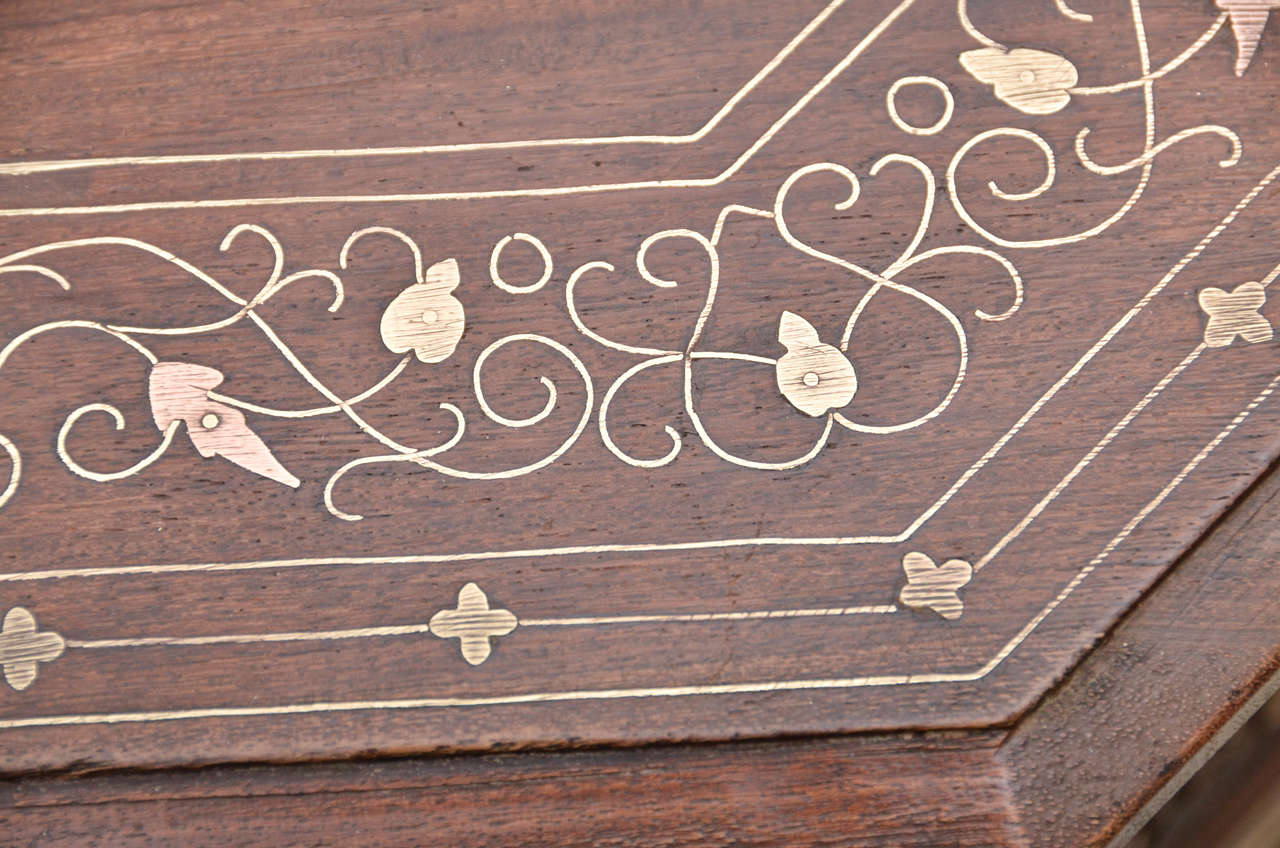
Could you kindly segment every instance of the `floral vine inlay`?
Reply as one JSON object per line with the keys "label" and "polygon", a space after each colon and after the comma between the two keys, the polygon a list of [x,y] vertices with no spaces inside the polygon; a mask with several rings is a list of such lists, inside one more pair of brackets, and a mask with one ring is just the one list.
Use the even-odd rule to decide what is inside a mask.
{"label": "floral vine inlay", "polygon": [[[634,377],[655,367],[679,367],[683,374],[684,413],[701,441],[716,457],[741,467],[766,470],[786,470],[804,465],[822,452],[836,426],[859,433],[885,435],[917,428],[946,411],[962,386],[969,366],[968,336],[956,312],[931,296],[896,279],[904,270],[957,254],[977,255],[995,261],[1012,282],[1012,300],[1005,309],[994,314],[977,308],[975,315],[982,321],[998,322],[1008,319],[1020,309],[1024,296],[1022,279],[1012,262],[993,250],[971,245],[948,245],[919,250],[932,221],[936,185],[933,173],[919,158],[892,153],[875,162],[868,173],[874,178],[889,166],[909,167],[920,175],[923,190],[920,217],[914,234],[895,262],[878,271],[819,249],[795,236],[787,220],[786,207],[791,191],[800,181],[817,174],[836,175],[848,185],[848,194],[832,206],[838,212],[856,205],[861,194],[861,179],[844,165],[823,161],[794,171],[777,190],[771,210],[735,204],[723,207],[709,236],[691,229],[670,229],[653,234],[643,241],[634,260],[641,277],[651,285],[668,289],[679,283],[658,277],[648,268],[647,255],[655,245],[671,240],[689,241],[701,248],[709,260],[707,292],[683,349],[661,349],[620,342],[595,331],[583,320],[576,303],[576,288],[587,273],[615,271],[613,264],[601,261],[585,263],[572,273],[566,287],[567,309],[579,331],[599,344],[643,359],[622,373],[608,388],[600,405],[598,423],[602,441],[615,456],[634,467],[657,468],[676,460],[684,445],[675,427],[665,426],[672,447],[661,457],[639,458],[624,451],[612,438],[609,415],[614,399]],[[789,351],[779,359],[755,353],[702,349],[701,341],[722,284],[719,245],[728,219],[735,214],[770,220],[788,246],[841,270],[863,293],[847,317],[838,345],[824,344],[806,320],[788,311],[780,317],[777,338]],[[854,329],[875,297],[889,290],[913,299],[941,317],[955,336],[957,350],[953,378],[941,397],[921,415],[891,424],[874,425],[857,422],[840,412],[854,397],[857,379],[847,356]],[[823,419],[824,427],[807,450],[789,460],[767,461],[729,451],[716,440],[699,409],[692,378],[695,365],[709,361],[734,361],[773,368],[781,395],[800,413]]]}
{"label": "floral vine inlay", "polygon": [[809,416],[818,417],[831,410],[842,408],[851,402],[857,389],[857,380],[853,366],[840,350],[819,340],[817,330],[803,318],[790,312],[783,312],[779,325],[778,340],[788,351],[778,361],[776,367],[776,379],[780,391],[792,405]]}
{"label": "floral vine inlay", "polygon": [[294,488],[300,485],[298,478],[284,468],[261,439],[247,426],[243,413],[228,405],[211,401],[208,393],[224,381],[222,373],[214,369],[187,363],[162,361],[153,365],[149,379],[149,398],[155,424],[160,431],[170,438],[173,427],[180,422],[184,423],[189,437],[200,455],[206,458],[220,456],[252,472]]}
{"label": "floral vine inlay", "polygon": [[[1040,117],[1061,111],[1075,98],[1141,92],[1143,99],[1144,129],[1141,153],[1116,165],[1096,162],[1085,147],[1092,128],[1084,126],[1076,134],[1074,148],[1077,160],[1085,169],[1100,176],[1115,176],[1137,170],[1137,180],[1127,199],[1106,218],[1078,232],[1034,238],[1016,238],[1002,235],[978,221],[961,195],[957,173],[973,149],[997,139],[1027,141],[1039,150],[1045,162],[1045,176],[1039,185],[1025,192],[1006,191],[994,179],[986,184],[993,198],[1008,202],[1026,202],[1042,196],[1052,188],[1057,178],[1057,159],[1052,147],[1040,134],[1020,127],[998,127],[976,134],[960,147],[952,158],[947,173],[947,193],[956,212],[971,228],[990,241],[1003,247],[1042,248],[1082,241],[1104,232],[1127,215],[1140,200],[1150,181],[1155,159],[1168,148],[1195,136],[1216,135],[1229,142],[1229,153],[1217,163],[1224,169],[1238,164],[1244,148],[1235,131],[1217,124],[1205,124],[1183,129],[1158,142],[1156,138],[1156,83],[1195,56],[1221,29],[1231,15],[1238,21],[1256,22],[1257,0],[1235,0],[1234,11],[1223,11],[1191,44],[1159,68],[1151,68],[1149,41],[1139,0],[1128,0],[1141,73],[1137,78],[1099,85],[1079,85],[1078,71],[1071,59],[1048,50],[1008,46],[979,29],[968,14],[968,0],[957,0],[957,16],[964,31],[982,46],[959,55],[959,63],[976,81],[992,86],[996,98],[1022,113]],[[1059,1],[1059,11],[1071,20],[1090,24],[1094,17],[1078,13]],[[1222,0],[1219,5],[1226,10],[1229,0]],[[1243,73],[1243,65],[1237,65],[1237,73]]]}
{"label": "floral vine inlay", "polygon": [[448,259],[431,266],[423,279],[407,288],[394,299],[384,312],[380,325],[380,334],[385,346],[394,353],[404,353],[412,349],[422,363],[439,363],[453,354],[464,333],[465,321],[463,305],[451,294],[461,282],[456,260]]}
{"label": "floral vine inlay", "polygon": [[[779,186],[768,209],[733,203],[721,208],[708,230],[677,227],[654,232],[638,244],[633,261],[643,282],[663,290],[683,283],[653,274],[647,258],[656,245],[690,243],[707,257],[707,279],[693,282],[706,291],[696,315],[691,313],[682,342],[663,349],[608,337],[591,326],[577,305],[578,286],[617,269],[602,258],[577,265],[564,282],[564,303],[578,338],[636,359],[609,382],[597,404],[596,379],[572,345],[539,333],[517,332],[487,342],[471,364],[471,396],[485,418],[503,428],[528,428],[547,420],[567,393],[548,376],[538,376],[546,398],[538,412],[518,418],[501,412],[486,393],[485,379],[495,355],[509,348],[546,351],[564,362],[582,385],[570,387],[575,421],[551,451],[522,465],[483,471],[460,467],[443,459],[466,435],[467,421],[455,398],[436,401],[453,419],[453,433],[437,443],[386,433],[358,411],[361,404],[393,384],[414,359],[427,367],[454,358],[468,329],[461,290],[465,276],[456,258],[440,258],[428,265],[415,238],[391,227],[371,226],[353,231],[338,250],[338,269],[346,271],[367,238],[398,240],[412,256],[412,278],[383,308],[378,334],[385,348],[399,357],[374,384],[352,396],[339,395],[308,367],[258,309],[298,279],[320,279],[333,289],[328,311],[338,312],[345,298],[343,279],[331,271],[315,267],[286,274],[283,247],[273,234],[257,224],[239,224],[222,238],[222,252],[246,236],[263,240],[273,253],[272,271],[255,295],[243,299],[211,275],[162,247],[132,238],[111,236],[50,243],[0,257],[0,274],[31,273],[70,290],[70,280],[44,262],[54,253],[109,245],[137,250],[173,265],[232,305],[224,318],[193,326],[136,326],[89,320],[55,320],[21,332],[0,349],[0,371],[23,344],[46,333],[75,328],[103,334],[148,362],[148,398],[160,441],[151,453],[123,469],[105,472],[84,467],[67,447],[77,422],[87,414],[106,414],[122,431],[126,416],[110,403],[89,403],[70,412],[57,433],[56,453],[68,471],[103,483],[136,475],[161,458],[182,427],[201,457],[221,456],[252,473],[295,488],[301,484],[281,443],[270,449],[250,425],[251,416],[286,419],[341,416],[378,446],[378,453],[351,460],[330,473],[323,486],[322,501],[331,515],[353,522],[364,516],[337,506],[337,488],[351,472],[366,466],[401,463],[460,480],[502,480],[533,473],[560,461],[594,422],[604,447],[617,459],[635,468],[656,469],[674,462],[685,447],[679,428],[663,424],[671,446],[662,455],[635,456],[616,442],[609,414],[632,380],[657,368],[679,372],[683,418],[710,454],[737,467],[774,471],[798,468],[819,457],[838,428],[876,437],[920,428],[946,411],[963,387],[969,369],[970,343],[966,325],[952,307],[901,279],[906,271],[960,254],[994,262],[1011,283],[1011,295],[999,310],[972,309],[979,322],[1001,322],[1015,315],[1024,301],[1023,280],[1013,262],[994,248],[962,243],[927,246],[938,186],[933,168],[914,156],[893,152],[876,159],[865,176],[873,179],[889,168],[919,175],[919,224],[895,260],[875,269],[798,238],[787,219],[788,198],[797,183],[821,176],[839,178],[848,189],[831,206],[840,213],[858,204],[863,179],[839,162],[816,162],[792,171]],[[1107,230],[1134,208],[1148,185],[1155,159],[1171,146],[1198,135],[1217,135],[1231,144],[1221,168],[1238,163],[1242,144],[1232,129],[1208,124],[1184,129],[1156,142],[1155,84],[1192,57],[1231,20],[1240,43],[1243,72],[1271,4],[1242,0],[1218,0],[1222,12],[1181,54],[1152,69],[1140,0],[1129,0],[1141,74],[1134,79],[1103,85],[1080,85],[1077,65],[1053,50],[1005,45],[982,32],[969,17],[966,0],[956,0],[960,25],[979,45],[959,55],[960,66],[1002,102],[1025,115],[1042,116],[1066,110],[1074,99],[1132,91],[1141,94],[1145,118],[1142,151],[1125,163],[1101,164],[1086,152],[1087,126],[1075,135],[1075,153],[1083,168],[1103,177],[1137,172],[1129,197],[1110,216],[1077,232],[1031,238],[1007,238],[979,221],[962,198],[960,170],[974,149],[999,139],[1030,143],[1041,152],[1047,172],[1038,187],[1009,192],[992,180],[986,185],[996,200],[1017,203],[1039,198],[1054,186],[1057,170],[1054,150],[1040,134],[1019,127],[998,127],[977,133],[958,147],[946,167],[945,194],[969,230],[999,248],[1043,248],[1083,241]],[[807,319],[782,303],[767,332],[783,346],[752,350],[709,349],[703,342],[722,284],[721,239],[733,215],[768,220],[784,243],[840,275],[856,298],[839,335],[823,340]],[[922,401],[923,410],[886,423],[866,424],[849,410],[858,392],[854,330],[872,303],[888,291],[908,298],[941,318],[956,344],[948,383]],[[749,447],[729,449],[715,437],[716,420],[701,411],[694,371],[712,361],[771,369],[780,399],[799,415],[814,419],[806,447],[783,459],[758,457]],[[211,365],[161,359],[148,339],[213,333],[243,322],[251,324],[324,404],[304,409],[282,409],[222,393],[224,373]],[[516,231],[497,240],[489,255],[489,279],[502,293],[525,298],[550,286],[556,274],[552,253],[536,235]],[[885,95],[890,122],[908,135],[933,135],[949,127],[956,106],[949,84],[932,76],[900,76]],[[1257,311],[1261,297],[1246,285],[1229,294],[1206,288],[1200,302],[1210,317],[1204,340],[1211,346],[1270,338],[1271,326]],[[937,122],[923,127],[906,123],[895,107],[895,92],[912,85],[934,88],[943,97]],[[536,280],[514,284],[501,275],[501,256],[518,242],[536,252],[543,268]],[[1,507],[17,494],[24,466],[18,444],[0,433],[11,475],[0,494]],[[1093,21],[1059,0],[1059,12],[1080,24]]]}
{"label": "floral vine inlay", "polygon": [[1059,111],[1071,101],[1069,90],[1078,83],[1078,74],[1074,65],[1066,59],[1048,51],[1020,48],[1006,51],[993,46],[967,51],[960,56],[960,61],[965,70],[980,81],[992,85],[997,98],[1024,113],[1036,115],[1046,115]]}

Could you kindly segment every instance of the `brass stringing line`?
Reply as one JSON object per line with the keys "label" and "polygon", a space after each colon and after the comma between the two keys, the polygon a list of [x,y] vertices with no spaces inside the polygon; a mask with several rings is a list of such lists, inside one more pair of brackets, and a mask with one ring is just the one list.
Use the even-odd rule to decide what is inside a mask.
{"label": "brass stringing line", "polygon": [[451,413],[455,419],[455,432],[448,440],[437,446],[408,454],[398,454],[364,457],[349,461],[333,473],[326,482],[323,492],[323,500],[327,510],[334,516],[349,521],[363,520],[364,515],[342,511],[333,502],[333,490],[342,477],[351,470],[362,465],[401,461],[405,461],[418,463],[426,458],[449,450],[461,441],[465,433],[465,418],[461,410],[452,404],[446,402],[439,404],[441,408]]}
{"label": "brass stringing line", "polygon": [[38,265],[9,265],[0,268],[0,274],[24,272],[29,272],[38,274],[47,278],[55,282],[64,290],[70,290],[70,283],[65,277],[49,268]]}
{"label": "brass stringing line", "polygon": [[95,472],[83,467],[71,457],[66,444],[66,440],[75,424],[83,415],[92,412],[102,412],[111,416],[117,431],[125,429],[125,419],[119,409],[111,405],[103,403],[91,403],[78,408],[68,415],[58,432],[56,444],[57,455],[68,469],[77,475],[96,482],[107,482],[126,478],[137,474],[157,461],[167,450],[176,434],[181,422],[177,421],[170,422],[163,432],[161,441],[151,453],[128,468],[115,472]]}
{"label": "brass stringing line", "polygon": [[1094,19],[1092,15],[1078,12],[1072,9],[1067,5],[1066,0],[1054,0],[1056,7],[1061,14],[1070,19],[1080,22],[1091,23]]}
{"label": "brass stringing line", "polygon": [[414,202],[532,197],[554,197],[640,189],[701,188],[717,186],[731,178],[766,145],[798,114],[837,78],[916,1],[903,1],[865,36],[835,65],[726,168],[715,176],[706,178],[670,179],[538,188],[409,194],[302,196],[143,202],[112,205],[0,209],[0,217],[110,213],[136,211],[189,208],[224,208],[305,204]]}
{"label": "brass stringing line", "polygon": [[[363,638],[396,637],[431,633],[429,625],[425,624],[388,625],[325,631],[305,631],[177,637],[167,636],[108,639],[65,639],[66,647],[84,649],[106,649],[148,647],[183,647],[222,644],[253,644],[278,642],[327,641]],[[833,617],[892,614],[898,611],[896,604],[855,606],[840,608],[766,610],[720,613],[668,614],[519,619],[518,626],[522,628],[644,624],[649,623],[706,623],[710,622],[772,620],[814,617]]]}
{"label": "brass stringing line", "polygon": [[[524,294],[536,292],[546,285],[552,277],[554,265],[551,255],[543,242],[535,236],[520,232],[503,237],[494,247],[491,252],[489,271],[491,282],[500,289],[511,294]],[[522,241],[532,246],[538,253],[544,267],[543,273],[537,282],[523,286],[515,286],[508,283],[502,278],[498,268],[500,257],[507,246],[514,241]]]}
{"label": "brass stringing line", "polygon": [[623,144],[645,144],[681,145],[699,141],[713,130],[804,41],[847,0],[832,0],[759,71],[717,110],[715,114],[696,131],[686,134],[665,134],[545,139],[376,148],[326,149],[219,154],[166,155],[0,163],[0,175],[23,175],[48,171],[130,165],[188,164],[209,162],[424,154],[545,147]]}
{"label": "brass stringing line", "polygon": [[[60,459],[69,470],[82,477],[100,482],[119,479],[138,473],[158,460],[170,444],[177,428],[176,424],[170,425],[163,434],[160,445],[149,455],[123,471],[110,473],[93,472],[83,467],[71,457],[66,446],[66,440],[74,424],[84,415],[90,412],[103,412],[112,416],[117,431],[125,427],[123,415],[116,407],[102,403],[91,403],[75,409],[68,415],[59,431],[56,443],[56,451]],[[81,328],[95,330],[122,341],[154,365],[159,360],[148,348],[122,332],[97,322],[80,320],[61,320],[39,325],[18,335],[0,350],[0,370],[14,353],[29,340],[54,330]],[[9,480],[0,496],[0,507],[4,507],[16,492],[21,480],[22,464],[20,451],[12,441],[0,433],[0,447],[4,448],[10,462]]]}
{"label": "brass stringing line", "polygon": [[0,491],[0,507],[4,506],[17,490],[22,471],[22,462],[21,455],[14,443],[4,435],[0,433],[0,446],[4,449],[8,456],[10,464],[10,477],[3,491]]}
{"label": "brass stringing line", "polygon": [[164,646],[168,647],[212,645],[217,644],[251,644],[276,642],[321,641],[425,634],[429,632],[428,624],[413,625],[395,625],[327,631],[312,631],[184,637],[147,637],[87,640],[66,639],[65,643],[68,648],[91,649],[126,648]]}
{"label": "brass stringing line", "polygon": [[[1202,342],[1177,365],[1125,416],[1116,424],[1038,504],[985,555],[974,566],[975,572],[981,569],[1010,542],[1024,531],[1044,509],[1058,497],[1084,468],[1151,402],[1187,367],[1198,357],[1205,347]],[[1120,320],[1087,355],[1089,359],[1180,273],[1189,264],[1197,258],[1280,173],[1280,166],[1274,169],[1258,184],[1190,251]],[[1280,265],[1272,270],[1263,283],[1264,287],[1280,275]],[[1066,381],[1061,381],[1051,391],[1055,393]],[[1067,377],[1074,376],[1069,370]]]}
{"label": "brass stringing line", "polygon": [[1094,445],[1058,483],[1009,531],[972,566],[975,573],[997,556],[1037,518],[1115,438],[1119,436],[1140,413],[1163,392],[1165,388],[1199,357],[1206,347],[1202,342],[1176,365]]}
{"label": "brass stringing line", "polygon": [[391,449],[404,454],[414,453],[414,448],[403,445],[385,435],[366,421],[342,398],[336,394],[314,375],[272,328],[255,312],[250,311],[247,315],[280,354],[306,382],[350,419],[360,430]]}
{"label": "brass stringing line", "polygon": [[[979,571],[1027,528],[1078,476],[1116,437],[1188,367],[1207,349],[1207,345],[1201,341],[1182,361],[1176,365],[1122,418],[1109,431],[1005,536],[973,565],[974,572]],[[1276,264],[1263,279],[1260,284],[1265,289],[1280,276],[1280,264]],[[1206,244],[1202,242],[1194,252],[1196,256]],[[1183,267],[1190,260],[1184,257]]]}
{"label": "brass stringing line", "polygon": [[993,668],[1001,662],[1060,604],[1154,511],[1166,500],[1169,496],[1199,465],[1220,444],[1262,403],[1273,394],[1280,382],[1278,375],[1221,431],[1192,458],[1159,493],[1140,510],[1107,544],[1038,615],[1022,629],[988,665]]}
{"label": "brass stringing line", "polygon": [[[953,116],[955,107],[954,98],[949,87],[939,79],[929,76],[911,75],[902,77],[895,81],[886,92],[886,111],[892,123],[900,130],[911,135],[924,136],[934,135],[943,130],[950,122]],[[922,85],[933,88],[943,96],[943,113],[933,124],[925,126],[912,125],[903,120],[897,108],[896,99],[898,92],[907,85]]]}
{"label": "brass stringing line", "polygon": [[820,609],[769,610],[722,613],[665,614],[649,614],[530,619],[519,619],[519,627],[556,627],[648,623],[685,623],[779,619],[813,617],[834,617],[871,614],[891,614],[898,611],[897,605],[889,604]]}
{"label": "brass stringing line", "polygon": [[1090,127],[1084,127],[1078,132],[1075,142],[1075,152],[1082,165],[1093,173],[1105,176],[1120,174],[1152,160],[1170,147],[1190,137],[1205,134],[1219,135],[1227,140],[1231,146],[1231,150],[1227,157],[1217,162],[1220,168],[1232,167],[1239,162],[1243,152],[1243,146],[1239,137],[1234,131],[1220,125],[1201,125],[1182,130],[1141,154],[1119,165],[1106,166],[1096,163],[1085,150],[1085,141],[1090,132]]}
{"label": "brass stringing line", "polygon": [[0,729],[42,726],[130,723],[221,717],[287,715],[368,710],[386,710],[565,702],[581,700],[600,700],[856,688],[878,686],[977,681],[988,675],[1015,651],[1062,602],[1200,465],[1280,384],[1278,375],[1234,419],[1194,456],[1162,490],[1109,541],[1102,551],[1077,573],[1062,591],[988,661],[973,671],[867,676],[845,678],[775,681],[625,689],[581,690],[473,697],[454,697],[322,702],[262,707],[218,707],[197,709],[64,715],[0,720]]}
{"label": "brass stringing line", "polygon": [[[1202,341],[1179,363],[1175,366],[1125,415],[1111,429],[1004,537],[973,565],[974,572],[979,571],[1030,525],[1116,437],[1188,367],[1208,348]],[[1260,283],[1264,289],[1280,276],[1280,264],[1277,264]]]}
{"label": "brass stringing line", "polygon": [[[339,406],[335,405],[299,410],[284,410],[260,405],[229,396],[210,389],[206,395],[212,400],[253,412],[279,418],[304,418],[331,414],[341,411]],[[403,371],[410,361],[410,355],[406,354],[388,374],[364,391],[345,400],[346,405],[356,405],[371,397],[393,382]]]}
{"label": "brass stringing line", "polygon": [[967,0],[957,0],[957,15],[960,25],[970,37],[987,47],[1004,50],[1005,46],[982,33],[972,22],[968,14],[967,5]]}
{"label": "brass stringing line", "polygon": [[355,231],[346,239],[339,253],[339,267],[344,270],[348,268],[350,257],[350,251],[357,241],[367,235],[376,234],[389,235],[407,246],[413,256],[415,281],[421,284],[424,280],[423,261],[421,251],[416,242],[404,232],[393,228],[382,226],[370,226]]}

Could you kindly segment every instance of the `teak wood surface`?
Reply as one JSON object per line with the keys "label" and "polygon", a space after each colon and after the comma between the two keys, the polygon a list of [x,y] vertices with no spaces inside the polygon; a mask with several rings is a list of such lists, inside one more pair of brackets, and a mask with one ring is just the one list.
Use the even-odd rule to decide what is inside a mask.
{"label": "teak wood surface", "polygon": [[1266,686],[1280,659],[1277,346],[1269,287],[1280,275],[1280,145],[1274,4],[1257,0],[748,0],[188,3],[11,1],[0,6],[0,291],[0,699],[1,843],[19,845],[1105,845]]}

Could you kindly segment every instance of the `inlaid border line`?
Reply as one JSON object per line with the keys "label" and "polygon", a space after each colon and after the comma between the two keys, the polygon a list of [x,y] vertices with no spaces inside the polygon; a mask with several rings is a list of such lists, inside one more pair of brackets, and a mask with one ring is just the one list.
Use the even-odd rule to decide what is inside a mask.
{"label": "inlaid border line", "polygon": [[799,113],[837,78],[917,0],[902,0],[896,8],[865,36],[815,84],[778,118],[741,154],[726,168],[714,177],[702,178],[669,179],[518,189],[373,195],[331,195],[212,199],[184,201],[152,201],[106,205],[0,209],[0,217],[16,217],[110,213],[175,209],[292,205],[297,204],[414,202],[560,196],[642,189],[695,188],[713,187],[730,179]]}
{"label": "inlaid border line", "polygon": [[[1209,348],[1202,341],[1181,361],[1176,365],[1062,478],[1003,538],[972,566],[975,572],[982,568],[1030,525],[1106,447],[1128,427],[1136,417],[1168,387],[1176,378]],[[1264,290],[1280,276],[1280,265],[1276,265],[1260,283]]]}
{"label": "inlaid border line", "polygon": [[[0,573],[0,583],[86,577],[203,572],[221,572],[320,566],[438,564],[508,559],[622,553],[650,553],[746,547],[817,546],[843,546],[865,544],[897,544],[907,540],[944,506],[1033,419],[1116,336],[1242,213],[1280,174],[1279,165],[1270,171],[1189,251],[1102,336],[1034,404],[921,515],[898,534],[839,537],[757,537],[663,543],[619,543],[440,554],[417,554],[390,556],[309,557],[235,562],[179,563],[125,566],[106,566]],[[1065,486],[1051,490],[1040,511],[1065,491]]]}
{"label": "inlaid border line", "polygon": [[[219,644],[249,644],[279,642],[320,641],[431,634],[429,624],[423,624],[377,626],[339,630],[173,637],[164,636],[109,639],[64,639],[66,647],[81,649],[104,649],[167,646],[199,646]],[[517,618],[519,628],[619,625],[650,623],[678,623],[767,620],[862,615],[893,614],[899,610],[895,604],[811,609],[786,609],[712,613],[616,615],[557,618]]]}
{"label": "inlaid border line", "polygon": [[762,83],[847,0],[832,0],[813,18],[767,63],[729,98],[716,112],[695,131],[682,134],[638,134],[615,136],[551,138],[485,142],[368,148],[333,148],[218,154],[145,155],[53,160],[40,160],[0,163],[0,176],[26,175],[56,171],[130,165],[157,165],[347,157],[394,156],[532,148],[630,144],[682,145],[700,141],[728,117],[744,99]]}
{"label": "inlaid border line", "polygon": [[473,697],[450,697],[319,702],[261,707],[220,707],[180,710],[83,714],[0,720],[0,729],[46,726],[135,723],[207,718],[257,717],[357,711],[513,705],[589,700],[607,700],[840,689],[879,686],[978,681],[992,672],[1130,536],[1135,529],[1233,432],[1280,386],[1279,374],[1211,440],[1094,556],[1042,610],[1004,645],[997,654],[977,669],[966,671],[721,684],[698,684],[685,686],[562,691]]}

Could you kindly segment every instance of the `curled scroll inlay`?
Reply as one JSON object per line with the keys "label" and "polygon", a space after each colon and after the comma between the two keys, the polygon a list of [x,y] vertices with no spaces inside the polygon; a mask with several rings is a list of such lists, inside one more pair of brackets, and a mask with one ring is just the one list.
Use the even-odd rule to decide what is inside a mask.
{"label": "curled scroll inlay", "polygon": [[[54,451],[69,473],[103,484],[137,476],[169,451],[183,428],[199,456],[223,458],[264,479],[297,487],[286,445],[270,445],[252,428],[258,419],[340,418],[370,439],[378,452],[349,461],[324,477],[322,500],[331,515],[354,522],[363,516],[338,505],[338,489],[353,500],[351,472],[371,466],[408,465],[457,480],[497,480],[532,474],[555,464],[592,428],[609,454],[630,467],[652,471],[674,463],[694,439],[716,459],[741,468],[775,471],[797,468],[817,459],[840,430],[882,438],[924,426],[949,410],[969,375],[972,321],[998,323],[1014,318],[1028,296],[1018,266],[1000,250],[1049,248],[1094,238],[1125,217],[1141,200],[1160,156],[1177,144],[1227,143],[1217,165],[1229,168],[1241,160],[1243,146],[1233,130],[1213,123],[1193,126],[1156,137],[1156,88],[1231,23],[1238,38],[1253,6],[1219,0],[1220,14],[1165,64],[1153,68],[1140,0],[1128,0],[1140,71],[1134,78],[1100,83],[1052,47],[1008,45],[978,28],[964,0],[956,0],[957,21],[978,45],[959,56],[958,80],[905,73],[884,94],[890,124],[909,135],[938,135],[954,130],[959,88],[966,80],[1031,122],[1063,111],[1082,98],[1141,96],[1142,145],[1121,161],[1100,161],[1089,151],[1090,126],[1075,131],[1073,150],[1078,166],[1096,177],[1134,181],[1117,207],[1077,232],[1009,234],[989,210],[1044,199],[1058,184],[1060,154],[1042,131],[1021,126],[993,126],[962,140],[940,168],[898,151],[880,155],[861,176],[845,164],[823,160],[794,169],[778,183],[770,206],[728,203],[701,227],[669,226],[641,239],[632,256],[593,257],[558,279],[552,250],[537,236],[506,222],[489,250],[488,281],[514,299],[546,294],[562,282],[568,328],[522,332],[468,345],[468,272],[452,254],[467,255],[462,245],[427,260],[417,240],[402,230],[380,225],[354,229],[337,251],[337,271],[317,267],[286,271],[285,249],[273,233],[256,223],[231,227],[218,246],[223,253],[255,240],[271,254],[266,278],[252,297],[242,298],[212,275],[162,246],[119,235],[52,242],[0,257],[0,281],[30,274],[61,292],[75,293],[74,280],[51,265],[59,254],[109,247],[133,250],[168,264],[226,304],[220,317],[198,324],[153,326],[73,319],[46,322],[21,332],[0,348],[0,380],[15,354],[34,338],[75,329],[102,334],[149,368],[148,390],[141,393],[152,408],[155,440],[149,451],[110,470],[76,459],[77,424],[88,416],[107,416],[117,431],[138,425],[141,415],[105,402],[83,404],[68,414],[57,431]],[[399,292],[385,303],[379,330],[387,359],[374,382],[353,394],[339,394],[303,360],[260,309],[301,280],[323,283],[329,313],[340,311],[346,299],[345,274],[377,239],[399,242],[407,265]],[[778,308],[753,337],[769,341],[757,349],[726,350],[705,343],[706,331],[724,287],[742,286],[724,266],[722,240],[729,222],[740,217],[768,222],[782,244],[829,269],[851,296],[841,331],[824,338],[800,309]],[[871,307],[890,292],[938,317],[954,344],[948,380],[916,410],[888,422],[868,423],[849,411],[859,400],[857,328]],[[841,185],[829,208],[840,213],[861,203],[863,182],[888,173],[918,181],[916,225],[892,262],[875,267],[805,237],[789,216],[789,199],[797,185],[820,186],[834,178]],[[313,407],[287,408],[224,391],[222,373],[208,363],[177,362],[160,355],[166,339],[215,333],[248,324],[317,399]],[[761,384],[776,385],[779,409],[792,411],[803,442],[781,459],[717,439],[718,416],[707,410],[695,374],[713,362],[758,370]],[[631,263],[644,284],[662,291],[691,285],[704,292],[696,309],[684,317],[678,342],[658,347],[598,330],[577,302],[580,287],[605,282]],[[430,403],[452,417],[452,432],[436,437],[386,431],[361,412],[363,403],[394,388],[406,370],[430,367],[472,355],[470,398],[435,396]],[[480,471],[446,456],[466,437],[468,403],[499,429],[563,428],[543,455]],[[1009,289],[999,302],[958,308],[909,283],[909,271],[967,256],[988,262]],[[669,374],[676,407],[661,425],[666,440],[654,450],[632,451],[614,437],[622,396],[641,379]],[[512,412],[489,376],[513,353],[539,351],[576,375],[567,381],[540,373],[541,403],[532,411]],[[978,164],[975,152],[999,144],[1028,145],[1038,156],[1034,186],[988,179],[986,203],[974,201],[967,172]],[[1204,295],[1209,343],[1263,337],[1262,319],[1241,307],[1222,319],[1240,293]],[[693,246],[705,259],[705,278],[679,280],[652,270],[649,256],[665,245]],[[895,98],[907,86],[931,87],[943,97],[935,123],[911,125],[898,113]],[[955,213],[983,243],[928,243],[940,185]],[[0,508],[18,495],[25,464],[18,442],[1,433]],[[519,280],[502,259],[513,244],[535,254],[542,268]],[[630,358],[615,375],[592,374],[598,355]],[[1059,13],[1082,26],[1096,26],[1092,16],[1056,0]]]}

